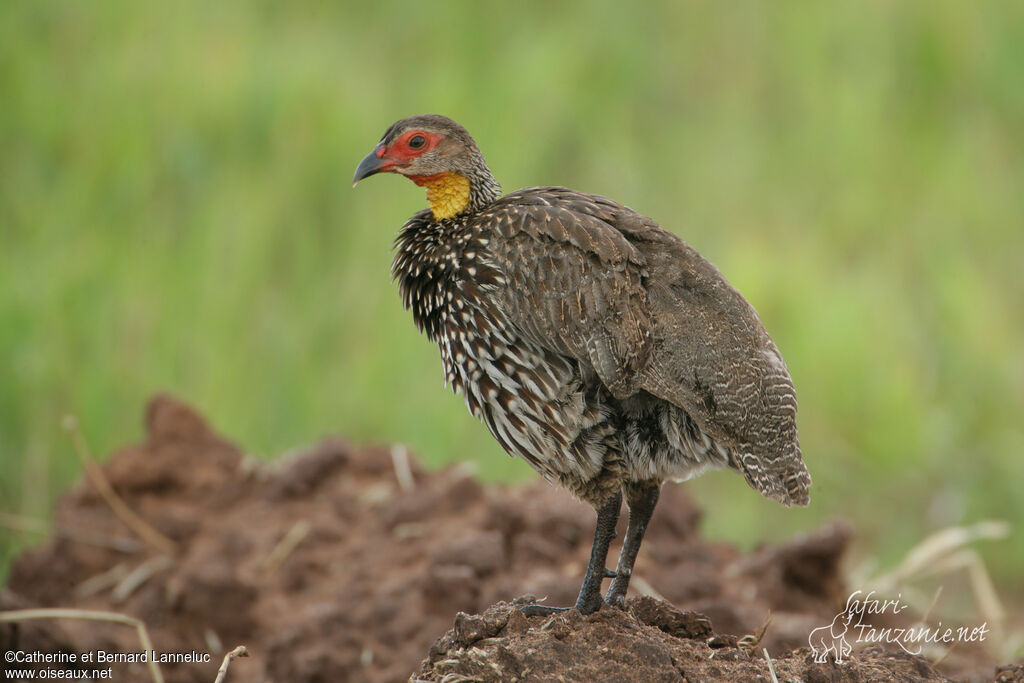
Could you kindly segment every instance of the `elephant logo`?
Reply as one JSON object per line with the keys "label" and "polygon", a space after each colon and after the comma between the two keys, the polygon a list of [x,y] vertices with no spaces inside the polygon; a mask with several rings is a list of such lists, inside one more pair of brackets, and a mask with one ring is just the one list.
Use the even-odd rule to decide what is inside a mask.
{"label": "elephant logo", "polygon": [[841,664],[844,658],[849,656],[853,650],[846,636],[853,619],[853,613],[845,610],[835,616],[831,624],[816,628],[810,632],[808,639],[809,644],[814,654],[814,661],[818,663],[826,662],[830,653],[834,656],[835,662]]}

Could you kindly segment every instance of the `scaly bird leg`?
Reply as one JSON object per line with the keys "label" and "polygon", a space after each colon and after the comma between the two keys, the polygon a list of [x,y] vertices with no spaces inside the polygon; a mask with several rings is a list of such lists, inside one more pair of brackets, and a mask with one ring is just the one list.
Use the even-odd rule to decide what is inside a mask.
{"label": "scaly bird leg", "polygon": [[633,567],[648,524],[657,503],[660,491],[660,484],[629,484],[625,486],[629,513],[629,520],[613,581],[606,596],[606,603],[619,607],[623,606]]}
{"label": "scaly bird leg", "polygon": [[[614,538],[621,505],[621,493],[616,493],[614,497],[597,509],[597,519],[590,558],[575,606],[583,615],[597,611],[601,605],[601,583],[610,573],[605,566],[610,543]],[[520,608],[523,613],[528,616],[546,615],[564,611],[570,608],[539,605],[527,605]]]}

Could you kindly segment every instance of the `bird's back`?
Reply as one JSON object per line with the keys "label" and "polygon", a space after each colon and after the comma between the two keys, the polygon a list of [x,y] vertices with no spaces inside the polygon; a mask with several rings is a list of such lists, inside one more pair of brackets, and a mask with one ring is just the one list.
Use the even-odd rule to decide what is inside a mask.
{"label": "bird's back", "polygon": [[648,394],[686,413],[677,420],[690,420],[717,450],[727,450],[727,463],[743,473],[753,488],[784,504],[807,504],[810,479],[801,457],[796,428],[796,394],[785,363],[753,308],[717,269],[681,239],[658,226],[654,221],[606,198],[561,188],[532,188],[507,195],[485,210],[488,220],[501,226],[494,250],[509,285],[500,292],[502,309],[527,338],[580,364],[584,375],[595,375],[615,400],[629,407]]}

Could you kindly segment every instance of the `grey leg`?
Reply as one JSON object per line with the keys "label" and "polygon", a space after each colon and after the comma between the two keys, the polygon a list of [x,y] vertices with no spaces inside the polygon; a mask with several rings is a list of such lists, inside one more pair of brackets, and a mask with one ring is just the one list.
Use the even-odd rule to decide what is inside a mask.
{"label": "grey leg", "polygon": [[647,527],[657,503],[660,491],[660,484],[647,483],[626,485],[627,502],[629,506],[629,520],[615,575],[606,597],[608,604],[622,607],[634,564]]}
{"label": "grey leg", "polygon": [[[597,509],[597,518],[591,555],[575,606],[582,614],[588,614],[598,610],[601,605],[601,585],[604,578],[609,574],[605,565],[610,544],[613,539],[621,505],[621,494],[616,493],[614,497]],[[521,611],[528,616],[545,615],[567,610],[570,608],[539,605],[528,605],[521,607]]]}

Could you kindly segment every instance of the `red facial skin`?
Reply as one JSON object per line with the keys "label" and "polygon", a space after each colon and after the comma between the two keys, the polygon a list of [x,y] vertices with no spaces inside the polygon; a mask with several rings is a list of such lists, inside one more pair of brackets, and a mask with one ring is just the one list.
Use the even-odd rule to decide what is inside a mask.
{"label": "red facial skin", "polygon": [[[412,160],[433,148],[442,140],[442,135],[419,130],[411,130],[404,133],[388,146],[379,145],[375,151],[376,156],[384,161],[380,171],[392,171],[396,168],[408,165]],[[417,135],[422,136],[426,141],[422,147],[414,149],[409,146],[409,141]],[[431,176],[408,176],[420,185],[419,179],[433,177]]]}

